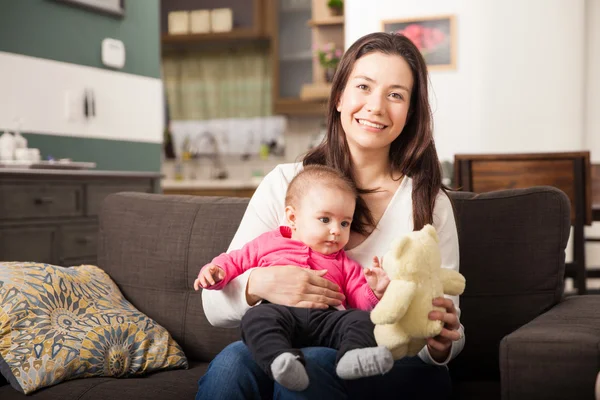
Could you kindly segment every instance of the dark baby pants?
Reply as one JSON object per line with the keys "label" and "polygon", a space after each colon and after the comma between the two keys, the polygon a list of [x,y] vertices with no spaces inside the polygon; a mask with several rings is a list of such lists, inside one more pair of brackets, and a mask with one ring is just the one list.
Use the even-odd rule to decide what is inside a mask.
{"label": "dark baby pants", "polygon": [[285,352],[295,354],[304,365],[304,359],[300,348],[316,346],[332,348],[338,350],[336,364],[347,351],[359,348],[373,347],[377,346],[374,336],[374,324],[370,321],[370,312],[354,309],[340,311],[332,308],[326,310],[290,307],[268,303],[264,303],[247,311],[241,321],[242,339],[259,365],[272,379],[271,364],[276,357]]}

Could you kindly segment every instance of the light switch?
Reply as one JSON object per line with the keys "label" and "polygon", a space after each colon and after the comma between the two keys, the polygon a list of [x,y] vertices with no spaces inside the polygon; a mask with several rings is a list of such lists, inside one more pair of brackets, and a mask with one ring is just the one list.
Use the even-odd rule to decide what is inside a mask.
{"label": "light switch", "polygon": [[125,63],[126,56],[125,49],[123,42],[117,39],[105,38],[102,42],[102,60],[103,64],[111,68],[120,69],[124,67]]}

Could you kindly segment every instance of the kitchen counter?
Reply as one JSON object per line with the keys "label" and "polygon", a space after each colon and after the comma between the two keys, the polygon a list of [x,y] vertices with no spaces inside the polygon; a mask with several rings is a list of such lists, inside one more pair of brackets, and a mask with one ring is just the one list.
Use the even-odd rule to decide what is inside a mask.
{"label": "kitchen counter", "polygon": [[261,181],[263,177],[254,177],[249,179],[222,179],[224,180],[212,179],[182,180],[164,179],[160,182],[164,194],[186,195],[207,196],[244,197],[251,197]]}
{"label": "kitchen counter", "polygon": [[242,179],[207,179],[185,180],[163,179],[161,183],[163,190],[178,189],[191,189],[189,190],[198,189],[256,189],[262,180],[262,176],[244,180]]}

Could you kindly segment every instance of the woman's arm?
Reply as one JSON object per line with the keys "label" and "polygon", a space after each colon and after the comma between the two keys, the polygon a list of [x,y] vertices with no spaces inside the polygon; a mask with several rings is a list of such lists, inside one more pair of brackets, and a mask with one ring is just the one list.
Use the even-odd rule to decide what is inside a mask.
{"label": "woman's arm", "polygon": [[[441,320],[445,323],[445,329],[441,335],[429,341],[428,345],[419,353],[420,358],[428,364],[445,365],[462,351],[465,342],[464,335],[464,328],[460,323],[459,296],[445,296],[446,300],[438,299],[435,305],[446,308],[446,312],[432,312],[429,318]],[[436,200],[433,220],[438,236],[443,268],[448,268],[459,272],[459,250],[458,235],[452,205],[448,196],[441,191]]]}
{"label": "woman's arm", "polygon": [[[284,196],[287,188],[287,184],[282,173],[280,165],[268,173],[259,185],[251,199],[238,228],[230,245],[228,251],[239,249],[252,240],[262,234],[278,227],[280,215],[283,211]],[[203,308],[206,318],[212,325],[222,327],[236,327],[247,310],[251,308],[246,299],[246,291],[249,278],[254,269],[250,269],[229,282],[223,290],[217,291],[203,290],[202,295]]]}

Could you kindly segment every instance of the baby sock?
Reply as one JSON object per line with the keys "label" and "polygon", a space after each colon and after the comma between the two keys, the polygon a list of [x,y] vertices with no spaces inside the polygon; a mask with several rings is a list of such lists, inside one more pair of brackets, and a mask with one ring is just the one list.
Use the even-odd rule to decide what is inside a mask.
{"label": "baby sock", "polygon": [[345,353],[338,363],[336,369],[336,373],[340,378],[349,380],[372,376],[386,373],[392,369],[394,362],[391,352],[384,346],[365,348],[351,350]]}
{"label": "baby sock", "polygon": [[271,370],[274,380],[288,389],[296,391],[301,391],[306,389],[309,384],[309,379],[304,366],[297,356],[291,353],[287,352],[281,354],[274,359],[271,365]]}

